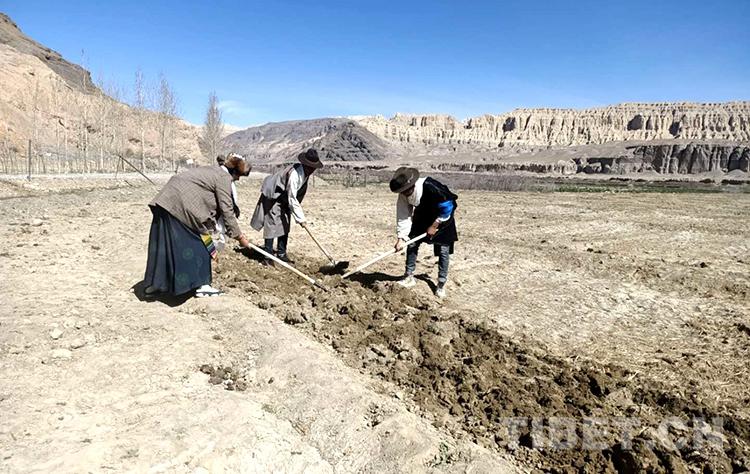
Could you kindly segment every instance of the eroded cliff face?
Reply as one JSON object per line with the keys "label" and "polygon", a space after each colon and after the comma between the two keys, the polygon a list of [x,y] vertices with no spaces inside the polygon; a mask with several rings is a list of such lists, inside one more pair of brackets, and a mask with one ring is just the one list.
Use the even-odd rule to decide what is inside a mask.
{"label": "eroded cliff face", "polygon": [[447,172],[495,173],[503,173],[520,171],[525,172],[544,174],[553,174],[572,175],[581,172],[581,166],[572,160],[562,160],[552,163],[528,162],[529,163],[509,162],[479,163],[464,163],[446,162],[433,165],[434,169]]}
{"label": "eroded cliff face", "polygon": [[377,135],[389,141],[403,144],[414,150],[440,144],[451,145],[457,149],[470,149],[478,151],[501,151],[511,149],[539,149],[551,147],[612,142],[614,141],[675,139],[690,140],[728,140],[740,142],[750,140],[750,102],[731,102],[727,103],[668,103],[646,104],[635,103],[580,110],[564,109],[518,109],[505,114],[475,117],[462,122],[445,115],[397,115],[389,119],[379,116],[358,118],[359,123]]}
{"label": "eroded cliff face", "polygon": [[[736,170],[745,171],[750,171],[750,145],[733,145],[699,144],[682,144],[640,145],[632,148],[634,161],[639,163],[642,168],[665,174],[691,174],[707,172],[728,172]],[[615,172],[640,171],[624,167],[624,169],[616,169]]]}
{"label": "eroded cliff face", "polygon": [[485,173],[499,173],[511,171],[521,171],[545,174],[624,174],[650,172],[669,175],[712,173],[726,173],[737,170],[746,172],[750,171],[750,145],[688,142],[669,143],[664,141],[653,143],[620,143],[604,148],[579,147],[566,150],[564,155],[558,150],[548,150],[542,153],[529,153],[487,162],[463,162],[446,159],[431,166],[442,171]]}

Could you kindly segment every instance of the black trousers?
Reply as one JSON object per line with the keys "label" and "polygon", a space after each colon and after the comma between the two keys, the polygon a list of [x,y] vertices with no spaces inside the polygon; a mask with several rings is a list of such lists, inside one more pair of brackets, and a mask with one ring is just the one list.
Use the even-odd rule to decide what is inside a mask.
{"label": "black trousers", "polygon": [[[287,252],[288,234],[286,234],[277,238],[277,249],[276,256],[285,256]],[[273,237],[265,239],[265,250],[269,253],[273,253]]]}

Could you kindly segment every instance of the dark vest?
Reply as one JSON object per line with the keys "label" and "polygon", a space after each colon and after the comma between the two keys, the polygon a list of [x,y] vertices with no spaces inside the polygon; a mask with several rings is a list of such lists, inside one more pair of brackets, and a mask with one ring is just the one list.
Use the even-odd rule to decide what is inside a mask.
{"label": "dark vest", "polygon": [[453,244],[458,238],[454,215],[456,208],[456,201],[459,197],[451,192],[447,186],[432,178],[428,177],[424,181],[422,194],[419,205],[415,209],[412,218],[412,225],[410,233],[410,238],[415,237],[425,232],[435,221],[439,214],[438,204],[448,201],[454,201],[454,210],[449,220],[441,223],[436,234],[431,241],[425,242],[447,245]]}
{"label": "dark vest", "polygon": [[[283,169],[272,175],[266,177],[263,182],[261,189],[261,193],[266,197],[275,201],[280,200],[282,205],[286,205],[287,187],[290,173],[295,172],[294,169],[297,166],[302,166],[302,164],[294,164]],[[305,180],[297,194],[297,200],[301,203],[304,198],[307,191],[309,179]]]}

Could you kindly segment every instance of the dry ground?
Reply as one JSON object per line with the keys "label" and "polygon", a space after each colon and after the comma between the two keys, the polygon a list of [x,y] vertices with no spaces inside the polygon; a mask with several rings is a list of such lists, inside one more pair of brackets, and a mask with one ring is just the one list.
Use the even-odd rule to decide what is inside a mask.
{"label": "dry ground", "polygon": [[[228,250],[217,264],[217,281],[228,295],[171,306],[158,302],[141,302],[130,290],[142,277],[150,216],[146,204],[157,190],[129,176],[126,181],[103,180],[81,184],[35,181],[32,194],[23,182],[0,183],[3,235],[8,236],[0,257],[2,304],[0,311],[0,403],[5,421],[0,431],[0,469],[7,471],[196,470],[376,471],[417,470],[490,472],[534,469],[589,470],[665,465],[747,470],[750,332],[750,196],[722,194],[578,194],[462,192],[458,212],[460,239],[452,263],[448,299],[441,303],[431,295],[430,282],[436,278],[435,260],[423,246],[418,271],[426,273],[413,293],[393,289],[389,280],[403,271],[401,259],[385,261],[348,284],[332,276],[322,277],[333,290],[325,296],[280,269],[265,269],[246,255]],[[728,419],[726,452],[721,456],[643,451],[635,461],[612,452],[601,455],[541,454],[525,447],[512,449],[495,439],[488,405],[496,416],[579,415],[581,410],[613,417],[636,407],[649,423],[661,416],[718,415]],[[357,263],[393,245],[394,198],[384,187],[342,188],[317,181],[305,204],[315,232],[337,257]],[[295,228],[289,246],[303,268],[313,270],[325,263],[309,238]],[[245,391],[222,390],[198,369],[231,367]],[[255,201],[259,182],[256,177],[240,184],[244,228]],[[468,378],[497,380],[492,403],[467,395],[485,382],[462,386]],[[533,394],[529,384],[550,396],[528,406],[517,393]],[[440,352],[463,355],[460,371],[450,358],[437,359]],[[407,340],[403,358],[394,343],[400,330]],[[508,374],[486,361],[501,353]],[[519,389],[500,397],[504,386]]]}

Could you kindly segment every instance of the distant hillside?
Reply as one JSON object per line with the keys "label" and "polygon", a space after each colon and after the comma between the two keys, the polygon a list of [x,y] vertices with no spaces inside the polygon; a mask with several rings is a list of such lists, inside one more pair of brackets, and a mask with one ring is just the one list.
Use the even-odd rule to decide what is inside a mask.
{"label": "distant hillside", "polygon": [[291,159],[305,147],[314,146],[320,149],[324,160],[343,162],[366,162],[383,159],[390,167],[406,163],[447,171],[492,172],[521,171],[566,174],[586,173],[623,174],[634,173],[685,174],[747,172],[750,167],[750,102],[736,102],[723,104],[627,104],[588,110],[552,109],[523,109],[500,115],[487,115],[462,121],[443,115],[397,115],[388,120],[381,116],[319,119],[272,123],[236,132],[226,137],[223,143],[224,150],[238,151],[262,162],[275,162]]}
{"label": "distant hillside", "polygon": [[93,83],[90,73],[79,65],[68,62],[57,52],[40,44],[23,34],[18,27],[7,15],[0,13],[0,44],[4,44],[21,53],[34,56],[65,80],[68,86],[80,91],[90,93],[97,91]]}
{"label": "distant hillside", "polygon": [[586,174],[596,173],[613,174],[638,173],[677,174],[724,173],[750,170],[750,102],[724,103],[635,103],[580,110],[568,109],[520,109],[500,115],[485,115],[461,121],[446,115],[397,115],[389,119],[379,116],[367,116],[352,118],[393,147],[402,147],[404,160],[442,170],[485,172],[529,171],[537,173]]}
{"label": "distant hillside", "polygon": [[389,119],[380,116],[358,117],[357,122],[378,136],[392,143],[402,144],[414,153],[429,153],[435,149],[451,152],[465,150],[488,151],[501,151],[508,149],[527,151],[558,147],[638,140],[643,141],[672,139],[677,140],[724,140],[728,142],[750,142],[750,102],[730,102],[726,103],[635,103],[588,109],[519,109],[499,115],[485,115],[461,121],[446,115],[397,115]]}
{"label": "distant hillside", "polygon": [[198,144],[199,128],[172,116],[168,116],[147,110],[136,110],[108,95],[92,83],[90,73],[83,68],[66,60],[58,53],[36,42],[22,33],[7,15],[0,14],[0,172],[12,172],[25,164],[28,140],[32,140],[35,171],[114,171],[120,154],[149,169],[165,169],[182,160],[188,159],[199,160],[202,156]]}
{"label": "distant hillside", "polygon": [[253,127],[233,133],[224,138],[222,145],[225,151],[232,151],[248,155],[253,159],[264,162],[275,162],[289,160],[308,147],[314,147],[318,149],[324,161],[368,161],[383,160],[395,154],[396,147],[392,146],[352,120],[336,118],[322,118],[324,119],[303,120],[273,123]]}

